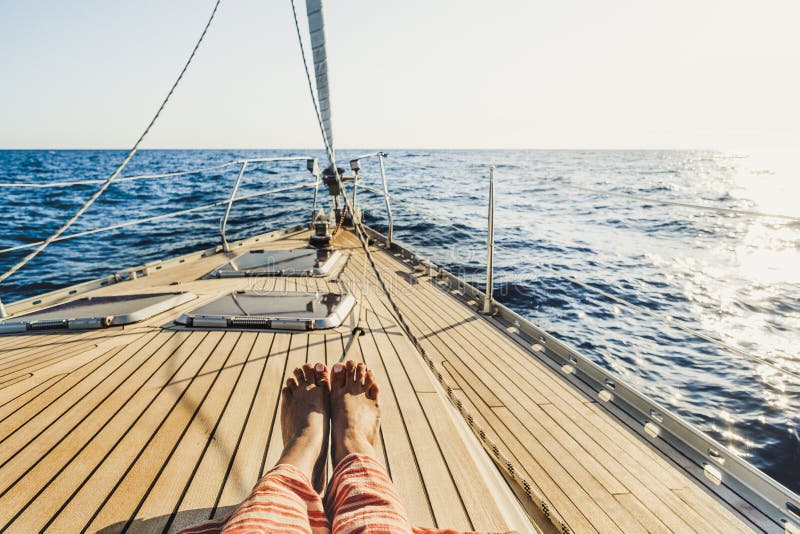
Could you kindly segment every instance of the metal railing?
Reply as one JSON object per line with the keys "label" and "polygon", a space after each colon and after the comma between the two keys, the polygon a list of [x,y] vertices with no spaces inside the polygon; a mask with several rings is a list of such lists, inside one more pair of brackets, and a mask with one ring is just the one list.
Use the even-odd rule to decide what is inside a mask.
{"label": "metal railing", "polygon": [[[556,338],[446,269],[434,266],[434,278],[447,287],[454,295],[463,297],[469,306],[489,303],[492,312],[486,318],[508,332],[513,339],[582,391],[596,397],[600,403],[614,405],[639,425],[632,428],[662,451],[672,447],[691,460],[696,467],[693,475],[713,486],[725,485],[744,497],[774,522],[792,532],[800,526],[796,510],[800,510],[800,500],[796,494],[764,473],[704,432],[599,365],[568,344]],[[398,241],[392,247],[402,257],[427,267],[431,265],[429,261],[407,249]],[[368,227],[369,234],[378,241],[387,241],[385,236]],[[473,237],[457,227],[453,228]]]}
{"label": "metal railing", "polygon": [[[38,251],[43,250],[49,243],[64,241],[113,230],[166,219],[226,205],[225,213],[220,220],[220,233],[223,251],[229,252],[231,248],[226,236],[227,225],[233,203],[259,197],[305,188],[315,187],[314,208],[316,208],[317,194],[320,178],[319,167],[315,158],[301,157],[275,157],[273,158],[251,158],[234,161],[193,170],[156,174],[143,175],[120,178],[121,182],[149,178],[164,178],[202,173],[206,171],[240,165],[240,170],[227,200],[212,203],[145,218],[128,221],[90,230],[65,235],[51,236],[49,239],[0,249],[0,254],[33,248]],[[236,197],[244,174],[249,164],[287,161],[307,161],[306,167],[315,177],[315,181],[261,191]],[[38,184],[60,187],[79,185],[87,185],[93,181],[77,181],[73,182],[60,182],[49,184]],[[8,317],[8,311],[0,298],[0,319]],[[15,266],[7,275],[13,273],[19,266]],[[35,184],[26,184],[34,188]]]}
{"label": "metal railing", "polygon": [[[561,372],[582,389],[588,386],[601,402],[615,405],[642,425],[635,430],[657,443],[661,440],[669,444],[694,462],[698,469],[695,474],[715,486],[723,484],[744,495],[774,522],[788,529],[800,527],[800,500],[796,494],[767,475],[701,430],[626,383],[582,354],[576,349],[552,336],[493,298],[493,253],[495,248],[509,250],[494,242],[494,166],[489,168],[489,196],[486,246],[486,291],[482,292],[455,275],[443,269],[438,269],[438,278],[473,303],[477,302],[490,321],[500,321],[508,332],[533,353],[548,360],[552,368]],[[555,275],[634,311],[647,314],[671,327],[696,336],[721,348],[800,380],[800,374],[678,323],[586,283],[564,274],[549,265],[536,263]],[[726,213],[794,219],[790,216],[740,210],[731,210],[679,203],[688,207]],[[394,242],[395,247],[404,256],[423,264],[427,261]],[[442,224],[470,237],[475,235],[442,220]],[[630,199],[652,201],[631,195],[623,195]],[[380,239],[387,238],[373,231],[374,235]]]}
{"label": "metal railing", "polygon": [[[249,164],[254,163],[274,162],[297,161],[307,161],[307,169],[314,173],[316,169],[315,183],[306,185],[293,186],[292,189],[297,189],[303,187],[307,187],[314,185],[315,189],[314,202],[314,208],[312,208],[312,218],[313,218],[316,205],[317,190],[319,182],[319,168],[316,162],[312,165],[309,158],[305,157],[275,157],[273,158],[254,158],[241,160],[237,161],[241,166],[237,177],[231,190],[230,196],[228,200],[225,212],[220,221],[220,235],[224,252],[230,252],[230,247],[226,235],[227,225],[233,203],[241,198],[237,199],[236,195],[240,186],[241,181]],[[284,187],[282,190],[272,192],[279,192],[291,190]]]}
{"label": "metal railing", "polygon": [[[353,193],[352,197],[354,206],[356,205],[357,192],[359,188],[363,189],[384,198],[388,221],[387,232],[388,241],[391,246],[393,239],[393,233],[394,223],[387,180],[385,172],[384,159],[389,155],[384,152],[378,152],[357,156],[350,159],[350,163],[351,169],[355,174]],[[373,158],[378,158],[382,185],[382,191],[364,185],[360,185],[361,178],[359,173],[360,169],[360,161],[364,159]]]}
{"label": "metal railing", "polygon": [[[241,170],[235,182],[228,199],[168,213],[124,222],[62,236],[53,240],[53,242],[64,241],[117,229],[153,222],[226,205],[226,211],[220,221],[220,227],[225,228],[230,214],[232,203],[304,188],[318,187],[318,170],[315,182],[304,183],[245,194],[236,197],[244,169],[250,164],[255,163],[289,161],[307,161],[310,168],[310,161],[316,161],[315,159],[304,157],[284,157],[282,158],[258,158],[246,159],[194,170],[154,175],[144,175],[131,177],[127,179],[167,177],[200,173],[208,170],[237,165],[241,165]],[[35,247],[41,245],[45,241],[39,241],[0,249],[0,254],[4,254]],[[223,229],[223,246],[226,241]]]}
{"label": "metal railing", "polygon": [[489,173],[489,190],[487,224],[487,255],[486,278],[486,290],[482,310],[484,314],[489,314],[493,313],[493,266],[494,242],[494,177],[495,167],[491,165]]}

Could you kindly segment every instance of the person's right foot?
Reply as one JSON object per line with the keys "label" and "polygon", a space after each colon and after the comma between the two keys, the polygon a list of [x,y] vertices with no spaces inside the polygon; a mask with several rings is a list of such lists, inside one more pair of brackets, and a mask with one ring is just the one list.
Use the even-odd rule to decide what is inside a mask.
{"label": "person's right foot", "polygon": [[332,441],[331,454],[334,468],[346,456],[353,453],[375,456],[374,446],[378,436],[380,416],[378,401],[379,389],[372,372],[367,370],[363,363],[357,364],[351,360],[342,365],[338,363],[333,366],[331,381],[331,435]]}
{"label": "person's right foot", "polygon": [[284,443],[284,450],[278,464],[291,464],[301,470],[309,479],[317,492],[321,493],[324,488],[325,464],[327,459],[329,418],[329,379],[327,367],[319,363],[314,366],[307,364],[293,370],[294,377],[287,378],[286,384],[281,393],[282,399],[280,417],[282,434]]}

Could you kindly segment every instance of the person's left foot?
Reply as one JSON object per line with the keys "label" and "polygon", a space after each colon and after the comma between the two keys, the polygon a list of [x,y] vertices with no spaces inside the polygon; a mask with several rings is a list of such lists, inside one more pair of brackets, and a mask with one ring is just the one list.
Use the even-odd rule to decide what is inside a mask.
{"label": "person's left foot", "polygon": [[300,469],[311,481],[316,491],[322,493],[325,483],[325,464],[327,457],[330,414],[330,391],[328,371],[324,364],[318,363],[313,366],[306,364],[294,370],[294,377],[289,377],[282,391],[281,427],[284,444],[284,449],[278,464],[290,464]]}

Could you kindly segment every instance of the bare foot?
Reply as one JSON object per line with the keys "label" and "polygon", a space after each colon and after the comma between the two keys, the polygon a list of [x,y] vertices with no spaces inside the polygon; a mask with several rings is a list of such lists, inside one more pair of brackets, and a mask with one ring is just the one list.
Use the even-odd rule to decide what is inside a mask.
{"label": "bare foot", "polygon": [[278,464],[290,464],[298,468],[309,478],[317,492],[321,493],[324,488],[325,464],[327,457],[329,426],[330,401],[329,397],[330,389],[328,371],[324,364],[318,363],[313,366],[306,364],[301,368],[294,369],[294,377],[287,378],[286,385],[282,390],[281,425],[284,449]]}
{"label": "bare foot", "polygon": [[352,453],[367,454],[375,457],[374,446],[378,436],[380,416],[378,401],[379,388],[372,372],[367,370],[363,363],[357,364],[352,360],[343,365],[338,363],[333,366],[333,374],[331,382],[331,401],[332,441],[331,456],[335,467],[343,458]]}

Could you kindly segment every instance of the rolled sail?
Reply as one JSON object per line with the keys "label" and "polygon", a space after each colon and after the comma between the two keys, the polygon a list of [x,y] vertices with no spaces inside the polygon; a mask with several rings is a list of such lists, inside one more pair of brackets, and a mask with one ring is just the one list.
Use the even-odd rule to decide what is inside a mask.
{"label": "rolled sail", "polygon": [[306,4],[313,58],[317,93],[324,133],[331,150],[331,163],[335,163],[334,140],[332,126],[327,60],[326,43],[322,0],[306,0]]}

